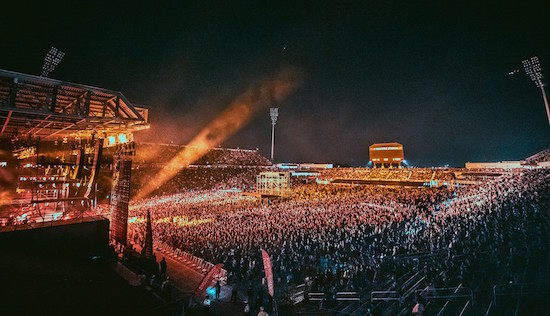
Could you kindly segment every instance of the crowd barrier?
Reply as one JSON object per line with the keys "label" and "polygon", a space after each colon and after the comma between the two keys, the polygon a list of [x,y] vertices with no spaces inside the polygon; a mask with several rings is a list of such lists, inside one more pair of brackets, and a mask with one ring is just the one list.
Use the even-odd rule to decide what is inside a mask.
{"label": "crowd barrier", "polygon": [[336,301],[360,301],[360,298],[357,292],[353,291],[343,291],[341,292],[337,292],[335,297],[336,299]]}
{"label": "crowd barrier", "polygon": [[[346,301],[355,301],[360,302],[360,297],[357,292],[353,291],[343,291],[335,293],[335,300],[339,302]],[[305,284],[300,284],[295,288],[293,293],[289,297],[291,304],[295,305],[301,302],[305,299],[304,294],[305,296]],[[325,297],[325,293],[321,292],[308,292],[308,297],[309,301],[323,301]]]}
{"label": "crowd barrier", "polygon": [[371,294],[371,302],[380,301],[385,301],[383,302],[392,301],[396,301],[400,302],[401,301],[401,297],[397,291],[372,291]]}
{"label": "crowd barrier", "polygon": [[296,286],[290,295],[289,298],[293,305],[295,305],[299,303],[304,300],[304,294],[305,284],[301,284]]}
{"label": "crowd barrier", "polygon": [[[206,274],[215,265],[180,249],[172,247],[160,242],[154,242],[155,248],[172,254],[175,258],[185,263],[201,274]],[[227,284],[227,270],[222,269],[220,273],[214,276],[215,279],[219,279],[222,284]]]}

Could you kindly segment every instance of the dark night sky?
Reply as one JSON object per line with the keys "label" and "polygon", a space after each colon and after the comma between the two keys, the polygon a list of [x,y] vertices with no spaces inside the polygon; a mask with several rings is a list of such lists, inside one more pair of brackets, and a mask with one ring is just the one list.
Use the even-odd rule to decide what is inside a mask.
{"label": "dark night sky", "polygon": [[[550,69],[550,1],[522,1],[512,5],[505,1],[483,4],[412,1],[294,2],[285,6],[278,1],[221,2],[201,1],[195,4],[151,2],[155,5],[101,3],[96,1],[75,1],[71,3],[12,1],[0,9],[0,68],[39,75],[45,53],[54,45],[67,55],[50,77],[122,91],[133,102],[150,107],[151,130],[137,136],[141,139],[185,144],[251,84],[288,66],[301,70],[302,79],[300,87],[281,104],[276,131],[275,161],[318,162],[339,162],[359,166],[368,163],[368,146],[374,142],[397,141],[404,145],[406,159],[413,165],[425,166],[440,165],[462,166],[467,161],[495,161],[520,159],[550,146],[550,132],[540,91],[523,72],[509,77],[508,72],[520,68],[522,60],[537,54],[544,69]],[[270,148],[270,115],[266,110],[257,115],[248,125],[221,145],[225,147],[257,148],[268,157]]]}

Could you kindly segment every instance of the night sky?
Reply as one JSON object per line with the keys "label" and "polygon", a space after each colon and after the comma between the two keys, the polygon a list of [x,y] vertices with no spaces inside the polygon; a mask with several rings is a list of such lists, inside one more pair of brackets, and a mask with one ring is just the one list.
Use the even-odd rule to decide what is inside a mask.
{"label": "night sky", "polygon": [[[0,9],[0,69],[40,75],[45,55],[52,45],[67,53],[60,65],[49,75],[53,78],[121,91],[134,103],[150,107],[151,130],[137,134],[138,140],[185,144],[251,85],[288,67],[300,70],[300,87],[281,103],[276,128],[275,162],[331,162],[362,166],[368,162],[368,146],[375,142],[397,141],[403,144],[406,161],[415,166],[463,166],[466,161],[519,160],[550,146],[550,131],[540,91],[523,71],[521,61],[537,54],[546,77],[550,76],[550,1],[486,2],[482,5],[465,2],[384,1],[290,2],[286,6],[278,1],[199,1],[195,4],[150,2],[154,5],[100,3],[95,1],[54,2],[11,1]],[[271,128],[268,109],[264,109],[236,134],[222,143],[222,147],[258,148],[269,158]],[[515,69],[521,70],[517,75],[507,75]]]}

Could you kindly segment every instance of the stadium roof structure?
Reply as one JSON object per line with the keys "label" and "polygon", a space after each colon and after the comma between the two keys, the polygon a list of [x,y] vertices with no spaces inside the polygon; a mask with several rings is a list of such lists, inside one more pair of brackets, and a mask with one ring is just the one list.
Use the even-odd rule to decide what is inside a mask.
{"label": "stadium roof structure", "polygon": [[133,105],[121,92],[37,76],[8,71],[0,69],[0,138],[27,137],[46,139],[74,138],[115,133],[124,132],[131,132],[149,128],[148,121],[148,108]]}

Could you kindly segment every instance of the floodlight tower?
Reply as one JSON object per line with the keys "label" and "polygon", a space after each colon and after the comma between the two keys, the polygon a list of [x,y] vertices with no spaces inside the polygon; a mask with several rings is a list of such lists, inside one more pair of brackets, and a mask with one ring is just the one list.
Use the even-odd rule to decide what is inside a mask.
{"label": "floodlight tower", "polygon": [[531,80],[535,83],[535,85],[541,89],[542,94],[544,103],[545,103],[546,111],[548,119],[550,126],[550,111],[546,94],[544,89],[544,85],[542,81],[543,77],[539,61],[536,55],[533,58],[527,59],[523,61],[523,65],[526,73],[530,76]]}
{"label": "floodlight tower", "polygon": [[44,59],[43,71],[41,75],[43,77],[48,77],[49,73],[53,71],[55,68],[61,61],[65,54],[65,53],[52,46],[49,51],[46,55]]}
{"label": "floodlight tower", "polygon": [[278,116],[278,108],[270,108],[270,115],[272,124],[271,151],[271,160],[273,163],[274,151],[274,132],[275,126]]}

